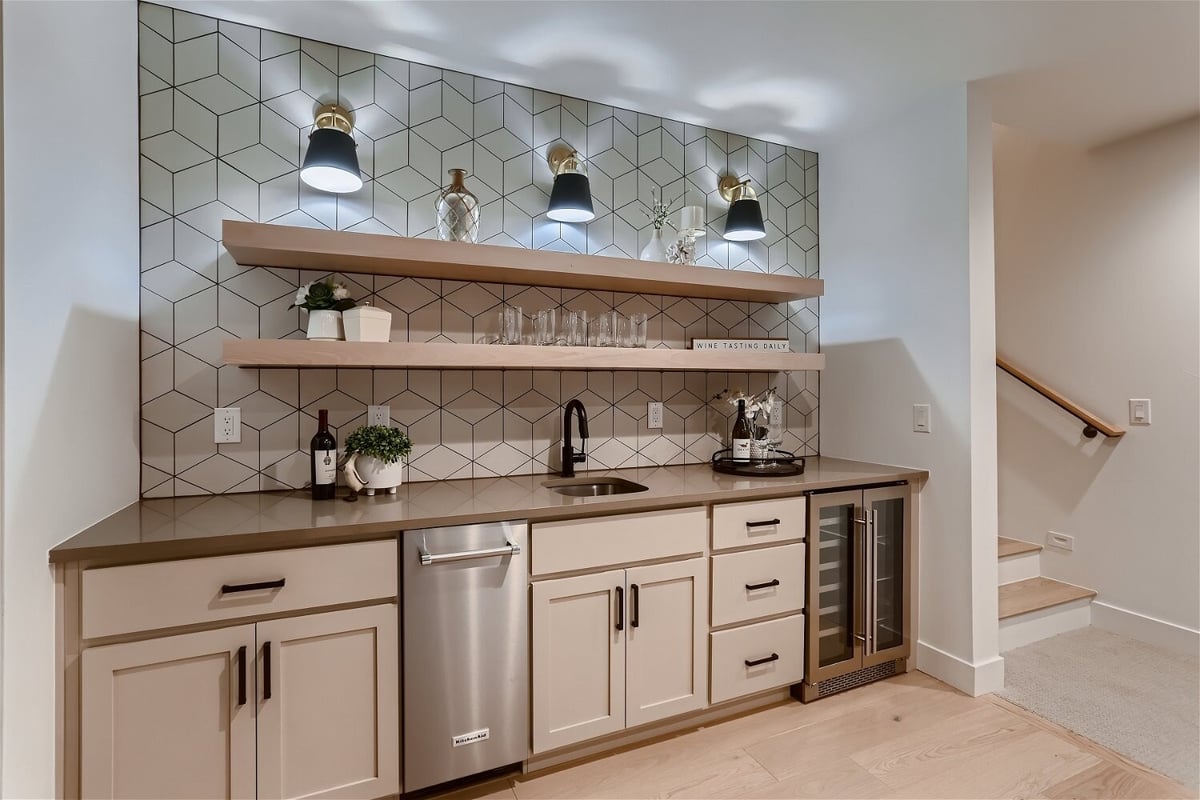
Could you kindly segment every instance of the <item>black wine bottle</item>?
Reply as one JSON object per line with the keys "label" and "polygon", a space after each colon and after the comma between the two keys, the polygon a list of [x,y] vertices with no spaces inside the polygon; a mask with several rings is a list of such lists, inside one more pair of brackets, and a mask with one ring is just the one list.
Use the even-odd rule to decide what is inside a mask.
{"label": "black wine bottle", "polygon": [[737,415],[731,434],[732,444],[732,457],[735,462],[750,462],[750,442],[752,437],[749,423],[746,417],[744,400],[738,400]]}
{"label": "black wine bottle", "polygon": [[311,441],[310,455],[311,461],[311,491],[313,500],[334,499],[336,492],[337,457],[337,441],[328,428],[328,410],[321,409],[318,413],[319,417],[318,429]]}

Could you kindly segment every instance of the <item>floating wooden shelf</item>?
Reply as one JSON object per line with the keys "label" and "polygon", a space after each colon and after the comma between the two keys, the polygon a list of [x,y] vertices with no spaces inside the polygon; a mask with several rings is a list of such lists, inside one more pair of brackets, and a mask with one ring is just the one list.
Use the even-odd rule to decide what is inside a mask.
{"label": "floating wooden shelf", "polygon": [[382,235],[224,220],[223,244],[239,265],[512,284],[775,303],[822,296],[823,280],[753,272],[649,262],[620,258]]}
{"label": "floating wooden shelf", "polygon": [[518,346],[436,343],[323,342],[297,339],[267,340],[234,339],[223,342],[223,356],[225,364],[262,368],[373,368],[396,369],[477,369],[712,371],[763,372],[818,370],[824,367],[824,355],[805,353],[749,353],[671,349]]}

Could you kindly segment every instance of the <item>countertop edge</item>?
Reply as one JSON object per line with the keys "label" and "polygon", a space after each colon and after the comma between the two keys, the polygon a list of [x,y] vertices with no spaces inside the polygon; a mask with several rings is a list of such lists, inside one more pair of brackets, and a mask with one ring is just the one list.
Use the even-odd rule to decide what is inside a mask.
{"label": "countertop edge", "polygon": [[[49,550],[48,559],[51,566],[75,564],[86,568],[239,554],[392,538],[398,531],[518,519],[544,521],[631,513],[719,503],[760,500],[847,487],[903,481],[919,484],[928,478],[927,470],[873,464],[881,469],[877,474],[798,485],[794,483],[685,493],[669,496],[620,495],[593,499],[577,505],[530,508],[507,508],[489,512],[452,512],[438,515],[337,525],[321,528],[297,528],[236,533],[157,541],[142,541],[114,544],[71,546],[71,542],[87,533],[87,528]],[[120,514],[141,505],[140,500],[115,513]]]}

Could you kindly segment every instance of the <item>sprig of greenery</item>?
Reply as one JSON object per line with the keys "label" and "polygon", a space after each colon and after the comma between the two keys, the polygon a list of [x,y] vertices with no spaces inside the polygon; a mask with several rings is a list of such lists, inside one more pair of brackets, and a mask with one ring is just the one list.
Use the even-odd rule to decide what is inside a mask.
{"label": "sprig of greenery", "polygon": [[346,455],[357,454],[372,457],[390,465],[406,458],[412,451],[412,442],[402,429],[384,425],[365,425],[359,427],[346,438]]}
{"label": "sprig of greenery", "polygon": [[651,190],[652,200],[651,210],[643,210],[650,220],[655,230],[660,230],[666,225],[675,226],[670,223],[669,217],[678,202],[683,198],[683,194],[676,197],[668,203],[659,198],[656,190]]}
{"label": "sprig of greenery", "polygon": [[314,281],[298,289],[292,307],[299,307],[310,311],[315,310],[327,310],[344,311],[355,307],[355,301],[349,297],[349,292],[343,284],[336,282],[331,278],[318,281]]}

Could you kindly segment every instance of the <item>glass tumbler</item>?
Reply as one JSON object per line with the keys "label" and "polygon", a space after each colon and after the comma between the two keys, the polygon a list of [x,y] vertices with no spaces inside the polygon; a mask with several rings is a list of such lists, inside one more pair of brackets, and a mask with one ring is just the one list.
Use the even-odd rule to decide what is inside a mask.
{"label": "glass tumbler", "polygon": [[537,312],[534,320],[535,328],[534,335],[535,344],[544,346],[557,344],[557,309],[547,309]]}
{"label": "glass tumbler", "polygon": [[647,345],[647,314],[643,313],[635,313],[628,316],[628,346],[636,348],[645,348]]}
{"label": "glass tumbler", "polygon": [[605,312],[598,315],[593,322],[593,345],[600,347],[605,347],[614,346],[613,340],[614,336],[612,324],[613,318],[611,312]]}
{"label": "glass tumbler", "polygon": [[522,343],[524,317],[520,306],[514,306],[505,304],[499,312],[499,322],[500,330],[499,343],[509,345]]}
{"label": "glass tumbler", "polygon": [[585,310],[567,311],[564,321],[564,332],[567,346],[588,346],[588,315]]}

